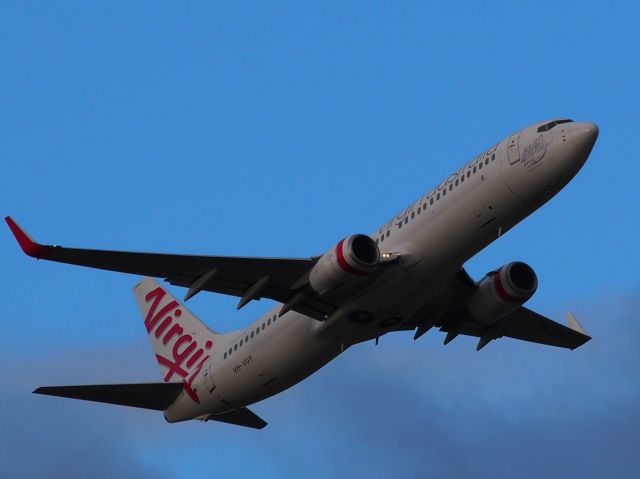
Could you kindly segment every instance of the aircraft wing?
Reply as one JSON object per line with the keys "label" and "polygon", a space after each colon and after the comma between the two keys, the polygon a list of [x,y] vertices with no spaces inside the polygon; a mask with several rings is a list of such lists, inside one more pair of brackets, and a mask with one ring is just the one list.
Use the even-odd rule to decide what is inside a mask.
{"label": "aircraft wing", "polygon": [[567,348],[572,350],[588,342],[591,338],[570,314],[569,325],[566,326],[543,316],[525,307],[521,306],[514,312],[506,316],[490,327],[467,321],[455,322],[449,325],[445,323],[441,328],[442,331],[479,337],[478,349],[480,349],[490,341],[502,337],[506,337],[553,346]]}
{"label": "aircraft wing", "polygon": [[[10,216],[5,219],[24,253],[34,258],[126,273],[163,278],[171,284],[189,288],[185,300],[202,291],[208,291],[241,297],[238,307],[242,307],[251,300],[263,297],[272,299],[286,304],[296,293],[300,285],[306,284],[306,276],[318,258],[276,258],[208,256],[152,253],[70,248],[54,245],[45,245],[35,242]],[[335,305],[330,304],[316,297],[306,295],[302,301],[298,301],[290,308],[299,312],[321,320],[335,309]]]}
{"label": "aircraft wing", "polygon": [[588,342],[591,338],[575,319],[572,315],[569,315],[569,322],[567,326],[561,324],[543,316],[525,307],[521,307],[507,316],[507,320],[503,322],[502,329],[504,335],[512,338],[554,346],[568,348],[572,350]]}
{"label": "aircraft wing", "polygon": [[[468,303],[478,284],[469,276],[465,269],[461,269],[451,280],[441,295],[441,304],[428,306],[430,310],[418,312],[410,321],[403,325],[401,329],[412,329],[417,327],[416,339],[433,327],[438,327],[442,331],[447,333],[445,344],[459,334],[480,337],[477,348],[479,350],[491,341],[502,337],[506,337],[553,346],[574,349],[588,342],[591,338],[577,321],[573,315],[568,314],[568,325],[564,325],[522,306],[491,325],[479,323],[468,313]],[[439,311],[438,315],[432,312]]]}

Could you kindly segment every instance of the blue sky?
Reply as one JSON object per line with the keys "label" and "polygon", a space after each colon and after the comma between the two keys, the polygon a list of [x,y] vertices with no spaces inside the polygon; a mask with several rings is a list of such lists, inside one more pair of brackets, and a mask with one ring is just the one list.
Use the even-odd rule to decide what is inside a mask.
{"label": "blue sky", "polygon": [[[194,474],[355,476],[509,476],[517,469],[525,476],[633,477],[639,473],[633,445],[640,421],[640,397],[637,311],[640,304],[637,212],[640,170],[635,146],[639,92],[637,7],[628,2],[541,1],[524,5],[512,2],[359,2],[199,3],[4,3],[0,8],[0,155],[3,167],[0,205],[39,240],[71,246],[192,253],[273,256],[318,255],[347,233],[370,232],[476,154],[518,128],[555,115],[597,122],[602,131],[590,159],[572,183],[543,208],[466,264],[475,278],[508,261],[524,260],[536,269],[541,286],[529,305],[559,320],[572,309],[595,339],[573,353],[502,339],[476,354],[473,340],[461,337],[445,348],[435,331],[415,343],[407,333],[384,337],[379,347],[358,345],[301,385],[254,407],[271,424],[261,433],[212,423],[167,425],[157,413],[32,396],[29,391],[41,384],[157,381],[158,372],[131,293],[132,276],[41,262],[22,256],[7,227],[0,235],[2,309],[0,477],[31,477],[39,473],[127,477],[189,477]],[[269,307],[263,300],[236,313],[234,298],[201,294],[191,300],[191,308],[217,329],[231,331]]]}

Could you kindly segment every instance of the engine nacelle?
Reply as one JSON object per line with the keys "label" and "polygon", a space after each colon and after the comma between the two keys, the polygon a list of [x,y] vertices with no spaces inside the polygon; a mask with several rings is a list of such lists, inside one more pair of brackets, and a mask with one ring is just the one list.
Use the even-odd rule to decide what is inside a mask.
{"label": "engine nacelle", "polygon": [[485,276],[480,282],[477,289],[469,303],[469,312],[476,320],[486,324],[491,324],[514,311],[532,297],[537,288],[537,277],[533,269],[524,262],[512,262]]}
{"label": "engine nacelle", "polygon": [[380,261],[380,253],[377,245],[371,237],[363,234],[356,234],[343,239],[321,257],[309,273],[309,284],[314,291],[319,294],[335,293],[339,290],[344,290],[357,284],[364,278],[375,271]]}

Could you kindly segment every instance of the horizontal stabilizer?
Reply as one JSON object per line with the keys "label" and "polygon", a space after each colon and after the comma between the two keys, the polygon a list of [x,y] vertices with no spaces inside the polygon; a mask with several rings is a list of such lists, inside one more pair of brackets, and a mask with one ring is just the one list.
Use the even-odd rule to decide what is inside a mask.
{"label": "horizontal stabilizer", "polygon": [[78,399],[134,407],[156,410],[165,410],[176,398],[180,393],[183,387],[183,383],[144,383],[140,384],[120,384],[98,385],[38,387],[33,393],[62,397]]}
{"label": "horizontal stabilizer", "polygon": [[214,415],[209,415],[205,420],[212,420],[257,429],[263,429],[268,423],[247,408],[241,408],[236,410]]}

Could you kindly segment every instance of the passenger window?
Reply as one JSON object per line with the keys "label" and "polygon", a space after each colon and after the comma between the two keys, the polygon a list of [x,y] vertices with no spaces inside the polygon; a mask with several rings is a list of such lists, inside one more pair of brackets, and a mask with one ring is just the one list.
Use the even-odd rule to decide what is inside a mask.
{"label": "passenger window", "polygon": [[271,323],[271,318],[269,318],[267,322],[267,325],[270,325]]}
{"label": "passenger window", "polygon": [[421,206],[419,206],[417,210],[417,214],[420,214],[421,212]]}
{"label": "passenger window", "polygon": [[232,353],[232,350],[234,349],[230,348],[228,352],[229,357]]}
{"label": "passenger window", "polygon": [[243,344],[243,339],[241,339],[239,344],[240,346],[240,348]]}
{"label": "passenger window", "polygon": [[440,198],[440,193],[438,193],[436,197],[437,200],[441,199]]}
{"label": "passenger window", "polygon": [[458,186],[459,182],[458,178],[457,180],[456,178],[455,184],[456,188]]}
{"label": "passenger window", "polygon": [[237,342],[234,346],[234,351],[237,350],[238,346]]}
{"label": "passenger window", "polygon": [[406,225],[408,223],[409,219],[408,217],[405,217],[404,222]]}
{"label": "passenger window", "polygon": [[251,338],[254,338],[254,331],[251,331],[251,336],[250,334]]}
{"label": "passenger window", "polygon": [[260,331],[260,327],[258,327],[255,332],[256,334],[257,335],[258,335]]}
{"label": "passenger window", "polygon": [[382,242],[383,242],[385,238],[383,235],[380,240]]}
{"label": "passenger window", "polygon": [[379,239],[377,237],[375,240],[376,245],[377,244],[379,243]]}
{"label": "passenger window", "polygon": [[482,169],[483,165],[483,164],[481,161],[478,166],[479,169]]}
{"label": "passenger window", "polygon": [[390,230],[387,230],[386,236],[389,237],[390,235]]}
{"label": "passenger window", "polygon": [[430,205],[432,205],[434,200],[433,198],[434,197],[430,198]]}
{"label": "passenger window", "polygon": [[465,178],[464,174],[460,179],[460,182],[464,182]]}
{"label": "passenger window", "polygon": [[249,338],[249,335],[246,335],[245,340],[245,342],[248,342]]}
{"label": "passenger window", "polygon": [[442,192],[443,197],[445,195],[446,195],[447,190],[445,188]]}
{"label": "passenger window", "polygon": [[265,323],[262,323],[262,330],[266,329],[265,328]]}
{"label": "passenger window", "polygon": [[477,168],[475,167],[473,167],[473,173],[475,174],[477,170]]}
{"label": "passenger window", "polygon": [[224,359],[228,358],[227,357],[227,352],[225,352],[224,355]]}
{"label": "passenger window", "polygon": [[485,165],[488,165],[489,161],[489,158],[486,158],[485,161]]}
{"label": "passenger window", "polygon": [[414,219],[415,215],[415,212],[412,212],[411,215],[411,219]]}
{"label": "passenger window", "polygon": [[496,156],[495,154],[496,153],[492,154],[491,159],[491,161],[494,161]]}
{"label": "passenger window", "polygon": [[453,184],[449,184],[449,191],[452,191],[453,187]]}
{"label": "passenger window", "polygon": [[466,175],[468,179],[470,177],[471,171],[467,171],[467,175]]}

